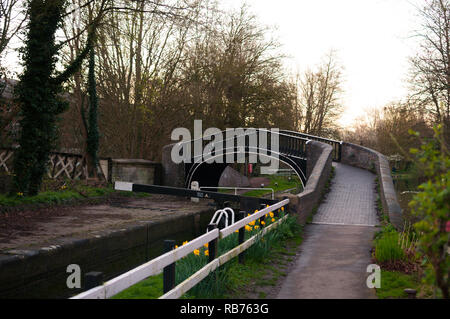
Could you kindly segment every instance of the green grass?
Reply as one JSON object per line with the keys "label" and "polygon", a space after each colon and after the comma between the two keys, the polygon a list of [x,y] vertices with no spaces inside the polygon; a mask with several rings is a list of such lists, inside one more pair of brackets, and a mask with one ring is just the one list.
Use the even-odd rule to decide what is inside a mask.
{"label": "green grass", "polygon": [[[287,241],[291,241],[297,245],[301,244],[301,233],[302,229],[297,223],[294,217],[289,218],[275,229],[259,240],[245,252],[245,264],[239,264],[235,258],[219,268],[208,276],[181,298],[191,299],[220,298],[232,298],[240,294],[246,286],[255,283],[260,286],[274,285],[279,278],[283,276],[283,272],[272,267],[268,263],[281,260],[282,253],[286,258],[292,254],[283,246]],[[148,278],[113,297],[115,299],[155,299],[163,295],[162,284],[162,274]],[[198,256],[191,254],[178,261],[176,265],[176,284],[179,284],[207,264],[208,258],[204,253],[206,248],[202,247]],[[237,233],[235,233],[220,241],[218,252],[220,256],[237,245]],[[258,233],[258,231],[253,230],[246,232],[246,239]],[[272,275],[264,279],[268,272]]]}
{"label": "green grass", "polygon": [[389,271],[385,271],[381,270],[381,287],[376,290],[377,297],[381,299],[392,298],[406,298],[407,296],[403,289],[409,288],[418,290],[419,286],[419,282],[414,275],[405,274],[400,272]]}
{"label": "green grass", "polygon": [[163,274],[159,274],[161,275],[150,277],[136,285],[132,289],[128,289],[112,297],[112,299],[154,299],[158,298],[163,290]]}
{"label": "green grass", "polygon": [[405,253],[400,244],[400,237],[398,232],[391,231],[393,232],[385,232],[382,236],[375,240],[375,257],[378,262],[384,262],[401,260],[405,260]]}
{"label": "green grass", "polygon": [[44,191],[35,196],[22,196],[18,194],[11,196],[4,194],[0,194],[0,206],[11,207],[34,204],[59,204],[85,198],[92,198],[105,197],[113,193],[117,193],[121,196],[132,197],[145,197],[149,194],[126,192],[116,192],[113,188],[109,187],[100,188],[87,186],[78,186],[75,188],[56,191]]}
{"label": "green grass", "polygon": [[[292,176],[290,181],[286,176],[270,175],[263,176],[270,179],[270,184],[263,187],[268,188],[272,188],[275,193],[295,188],[296,192],[300,192],[302,188],[300,180],[297,176],[293,177]],[[260,197],[269,194],[271,194],[271,190],[253,190],[243,194],[244,196],[255,197]]]}

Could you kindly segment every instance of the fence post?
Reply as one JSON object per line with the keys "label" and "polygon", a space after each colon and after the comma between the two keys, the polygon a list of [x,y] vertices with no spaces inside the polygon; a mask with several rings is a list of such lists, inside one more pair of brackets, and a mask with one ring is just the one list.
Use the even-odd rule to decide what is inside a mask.
{"label": "fence post", "polygon": [[[217,258],[218,242],[217,238],[214,239],[208,243],[209,259],[209,263],[213,261],[213,260]],[[218,224],[209,224],[207,228],[209,232],[213,230],[218,228]]]}
{"label": "fence post", "polygon": [[408,294],[408,299],[416,299],[417,290],[408,288],[403,290],[405,291],[404,292]]}
{"label": "fence post", "polygon": [[85,274],[84,279],[84,290],[88,290],[101,285],[103,281],[103,273],[101,272],[89,272]]}
{"label": "fence post", "polygon": [[[245,227],[243,227],[239,229],[238,234],[238,245],[242,244],[244,242],[245,236]],[[244,251],[242,251],[238,256],[238,262],[241,264],[245,263],[244,262]],[[240,211],[238,214],[238,220],[241,220],[245,218],[246,212],[244,211]]]}
{"label": "fence post", "polygon": [[[163,290],[164,294],[168,292],[174,288],[175,286],[175,263],[173,263],[163,268]],[[173,240],[165,240],[164,243],[164,253],[165,253],[169,252],[174,249],[175,245],[175,241]]]}

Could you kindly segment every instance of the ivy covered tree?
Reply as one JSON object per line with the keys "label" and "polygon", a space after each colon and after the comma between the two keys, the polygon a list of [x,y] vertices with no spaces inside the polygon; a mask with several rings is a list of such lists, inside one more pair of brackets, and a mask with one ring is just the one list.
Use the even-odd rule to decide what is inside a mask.
{"label": "ivy covered tree", "polygon": [[[93,45],[90,49],[89,64],[88,82],[89,102],[89,107],[88,120],[87,122],[83,113],[83,120],[84,120],[87,133],[86,146],[86,155],[88,166],[89,173],[88,171],[89,176],[97,176],[98,155],[99,141],[98,116],[98,100],[96,88],[95,67],[95,50]],[[84,109],[82,109],[84,114]]]}
{"label": "ivy covered tree", "polygon": [[65,111],[69,105],[62,98],[62,84],[68,80],[71,75],[77,71],[88,54],[92,43],[92,39],[95,28],[95,23],[91,25],[85,48],[80,53],[78,57],[60,73],[56,72],[55,68],[59,51],[61,46],[56,43],[55,36],[56,32],[61,25],[65,8],[66,0],[29,0],[27,6],[29,20],[26,29],[26,35],[25,44],[21,51],[24,71],[20,77],[20,81],[16,89],[17,99],[20,106],[21,116],[20,124],[21,130],[19,141],[20,147],[15,154],[14,165],[15,175],[13,193],[20,192],[27,195],[36,195],[40,188],[50,152],[54,148],[57,137],[57,123],[58,115]]}

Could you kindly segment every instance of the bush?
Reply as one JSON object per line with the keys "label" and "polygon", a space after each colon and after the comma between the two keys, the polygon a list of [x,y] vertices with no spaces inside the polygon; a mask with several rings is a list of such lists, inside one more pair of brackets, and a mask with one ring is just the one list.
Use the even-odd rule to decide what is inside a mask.
{"label": "bush", "polygon": [[[424,172],[428,180],[427,182],[418,187],[422,191],[416,195],[410,203],[413,214],[421,220],[414,225],[419,237],[418,251],[425,261],[426,273],[428,282],[438,287],[441,291],[444,298],[450,298],[449,287],[450,289],[450,255],[448,251],[450,236],[450,153],[442,136],[443,132],[442,125],[434,129],[435,135],[433,140],[428,142],[423,141],[420,149],[411,149],[411,153],[416,154],[417,158],[415,162],[418,167]],[[419,137],[419,133],[411,132],[411,133]]]}

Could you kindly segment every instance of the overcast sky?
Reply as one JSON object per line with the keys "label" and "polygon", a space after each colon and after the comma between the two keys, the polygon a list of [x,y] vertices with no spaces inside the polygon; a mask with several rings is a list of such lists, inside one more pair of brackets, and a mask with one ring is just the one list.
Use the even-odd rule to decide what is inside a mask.
{"label": "overcast sky", "polygon": [[[290,56],[285,65],[291,72],[301,71],[318,64],[326,53],[332,49],[336,51],[339,61],[344,68],[344,88],[343,103],[346,108],[342,115],[341,124],[350,125],[354,119],[363,114],[364,109],[382,106],[392,101],[403,97],[406,93],[405,81],[408,69],[408,57],[414,55],[417,46],[413,34],[419,27],[416,5],[423,5],[423,0],[218,0],[225,9],[233,8],[238,9],[246,2],[250,7],[250,11],[256,15],[262,24],[277,27],[274,32],[282,46],[282,52]],[[7,63],[17,62],[13,53]]]}
{"label": "overcast sky", "polygon": [[[246,0],[253,13],[257,15],[261,23],[278,27],[276,32],[283,47],[283,51],[292,57],[287,63],[290,69],[303,70],[308,67],[318,64],[325,53],[331,49],[336,50],[339,59],[344,68],[344,76],[345,80],[343,101],[346,108],[341,121],[344,126],[350,124],[358,115],[362,114],[364,108],[380,107],[393,100],[398,99],[406,94],[405,80],[408,69],[408,57],[414,55],[416,48],[415,40],[412,36],[419,26],[416,6],[424,1],[419,0],[258,0]],[[239,8],[245,0],[222,0],[221,3],[226,6]]]}

